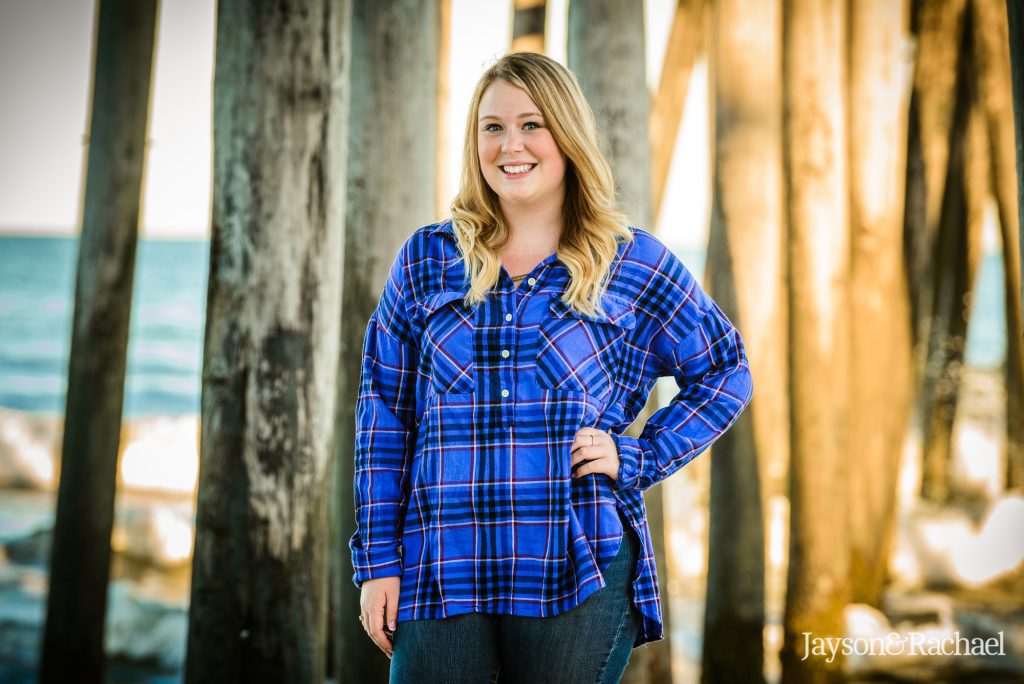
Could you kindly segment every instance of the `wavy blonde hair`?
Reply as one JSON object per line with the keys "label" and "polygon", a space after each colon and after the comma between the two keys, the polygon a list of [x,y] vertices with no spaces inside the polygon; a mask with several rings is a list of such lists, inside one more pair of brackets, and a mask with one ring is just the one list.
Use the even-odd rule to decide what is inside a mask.
{"label": "wavy blonde hair", "polygon": [[465,263],[470,288],[464,300],[467,305],[479,304],[497,283],[500,273],[498,250],[510,238],[510,229],[500,209],[498,198],[484,178],[479,162],[477,131],[480,101],[488,85],[499,79],[524,90],[538,107],[558,147],[566,155],[565,194],[562,211],[563,226],[557,251],[558,257],[568,268],[570,277],[563,301],[578,312],[592,316],[602,309],[600,304],[619,242],[632,240],[625,216],[616,209],[614,179],[598,139],[594,115],[573,73],[557,62],[540,54],[524,52],[506,54],[484,72],[477,84],[470,103],[466,127],[462,170],[459,191],[451,206],[452,225]]}

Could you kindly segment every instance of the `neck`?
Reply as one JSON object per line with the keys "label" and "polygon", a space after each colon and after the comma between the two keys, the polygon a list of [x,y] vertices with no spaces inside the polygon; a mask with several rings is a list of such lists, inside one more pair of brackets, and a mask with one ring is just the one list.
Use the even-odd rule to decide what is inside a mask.
{"label": "neck", "polygon": [[527,245],[538,245],[553,253],[557,247],[563,226],[562,207],[562,197],[556,197],[542,204],[518,205],[513,203],[501,202],[501,210],[511,232],[509,243]]}

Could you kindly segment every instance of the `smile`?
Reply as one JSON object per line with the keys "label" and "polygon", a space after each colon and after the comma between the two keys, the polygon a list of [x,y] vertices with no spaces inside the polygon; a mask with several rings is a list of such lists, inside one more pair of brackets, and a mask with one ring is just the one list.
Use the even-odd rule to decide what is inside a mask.
{"label": "smile", "polygon": [[506,165],[500,167],[505,174],[511,176],[522,176],[531,171],[537,164],[522,164],[520,165]]}

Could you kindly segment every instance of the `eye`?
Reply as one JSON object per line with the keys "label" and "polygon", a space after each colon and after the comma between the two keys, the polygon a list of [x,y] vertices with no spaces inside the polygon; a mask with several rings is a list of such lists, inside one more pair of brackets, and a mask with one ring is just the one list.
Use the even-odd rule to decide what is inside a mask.
{"label": "eye", "polygon": [[531,122],[524,123],[524,127],[528,130],[537,130],[544,127],[541,123],[537,122]]}
{"label": "eye", "polygon": [[488,132],[494,132],[500,129],[499,125],[495,123],[486,124],[483,128],[483,131]]}

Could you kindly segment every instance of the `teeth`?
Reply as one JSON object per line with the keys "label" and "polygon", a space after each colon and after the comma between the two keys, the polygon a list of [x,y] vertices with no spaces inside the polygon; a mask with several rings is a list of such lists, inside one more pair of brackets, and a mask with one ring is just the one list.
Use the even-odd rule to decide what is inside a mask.
{"label": "teeth", "polygon": [[522,164],[524,165],[510,166],[503,166],[502,168],[505,172],[510,174],[526,172],[532,168],[532,164]]}

